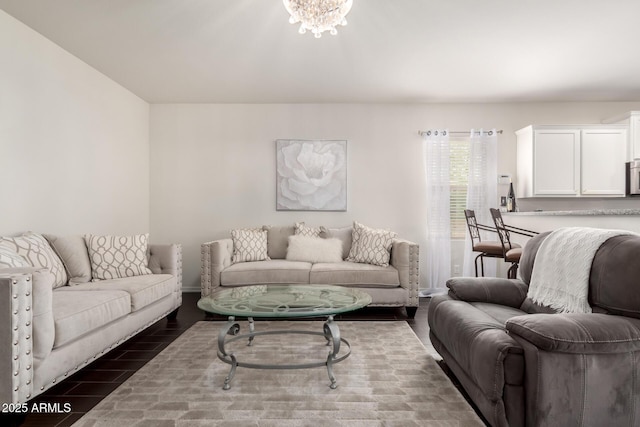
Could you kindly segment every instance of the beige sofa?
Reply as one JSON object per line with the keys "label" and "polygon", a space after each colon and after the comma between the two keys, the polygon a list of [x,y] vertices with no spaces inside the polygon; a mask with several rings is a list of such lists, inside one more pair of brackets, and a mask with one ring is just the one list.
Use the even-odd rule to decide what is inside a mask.
{"label": "beige sofa", "polygon": [[[182,300],[182,254],[180,245],[148,245],[148,266],[152,274],[98,281],[73,282],[73,273],[69,273],[71,285],[54,287],[55,274],[44,267],[0,268],[0,340],[3,344],[0,350],[0,403],[22,403],[38,395],[165,316],[175,317]],[[59,255],[67,269],[81,257],[83,263],[88,260],[87,253],[81,254],[82,236],[72,241],[75,249]]]}
{"label": "beige sofa", "polygon": [[[295,227],[269,227],[267,240],[269,260],[232,263],[234,247],[232,238],[222,239],[201,244],[201,296],[208,296],[221,287],[243,286],[257,284],[331,284],[357,288],[365,291],[371,295],[372,299],[371,307],[405,307],[410,318],[414,316],[419,302],[419,246],[415,243],[395,238],[392,244],[389,265],[384,267],[370,264],[345,261],[328,263],[322,262],[316,263],[286,260],[288,238],[293,235]],[[349,253],[351,242],[351,227],[336,229],[325,229],[329,236],[340,238],[343,242],[344,259]]]}

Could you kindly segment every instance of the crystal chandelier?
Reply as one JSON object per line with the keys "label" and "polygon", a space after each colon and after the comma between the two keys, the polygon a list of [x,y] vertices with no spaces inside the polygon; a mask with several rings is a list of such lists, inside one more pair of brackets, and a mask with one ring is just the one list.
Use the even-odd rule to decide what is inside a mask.
{"label": "crystal chandelier", "polygon": [[321,32],[328,31],[333,35],[337,34],[336,26],[340,25],[344,26],[348,24],[345,17],[352,7],[353,0],[283,0],[284,5],[290,16],[289,23],[294,24],[300,22],[299,34],[304,34],[307,30],[312,32],[316,38],[321,37]]}

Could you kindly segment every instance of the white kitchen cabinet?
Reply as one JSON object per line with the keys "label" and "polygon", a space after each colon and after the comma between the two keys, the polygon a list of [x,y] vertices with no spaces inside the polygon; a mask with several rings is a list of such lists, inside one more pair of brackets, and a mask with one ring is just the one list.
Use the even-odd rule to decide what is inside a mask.
{"label": "white kitchen cabinet", "polygon": [[604,123],[614,123],[623,124],[628,126],[628,153],[627,160],[640,159],[640,111],[630,111],[622,115],[610,118],[604,121]]}
{"label": "white kitchen cabinet", "polygon": [[627,154],[627,131],[625,125],[581,125],[577,126],[542,125],[527,127],[516,132],[517,138],[517,197],[556,197],[625,196],[624,172],[624,165]]}
{"label": "white kitchen cabinet", "polygon": [[627,156],[627,133],[625,129],[590,129],[581,131],[581,153],[580,172],[581,194],[587,196],[625,196],[625,171],[624,166]]}

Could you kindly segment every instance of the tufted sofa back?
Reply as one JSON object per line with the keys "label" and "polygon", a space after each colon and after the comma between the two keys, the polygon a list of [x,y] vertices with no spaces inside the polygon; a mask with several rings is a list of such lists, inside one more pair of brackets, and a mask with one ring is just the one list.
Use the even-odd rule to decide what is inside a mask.
{"label": "tufted sofa back", "polygon": [[[589,289],[589,302],[595,312],[603,312],[631,317],[640,318],[640,235],[621,235],[606,240],[597,251],[591,266]],[[544,240],[551,232],[544,232],[530,239],[525,246],[519,265],[519,275],[525,284],[529,285],[537,251]],[[529,313],[552,312],[555,310],[535,304],[527,298],[521,308]]]}

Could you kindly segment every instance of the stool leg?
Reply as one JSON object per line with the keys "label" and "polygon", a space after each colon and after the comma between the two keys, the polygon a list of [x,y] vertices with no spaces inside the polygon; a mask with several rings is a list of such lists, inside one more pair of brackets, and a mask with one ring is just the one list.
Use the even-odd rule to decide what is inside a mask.
{"label": "stool leg", "polygon": [[478,277],[478,258],[481,257],[481,253],[480,255],[476,256],[475,261],[474,259],[475,269],[475,276]]}

